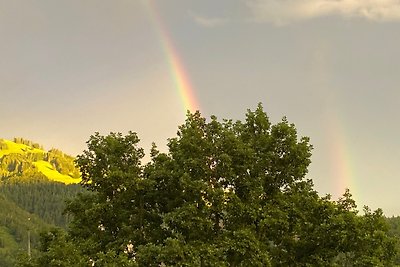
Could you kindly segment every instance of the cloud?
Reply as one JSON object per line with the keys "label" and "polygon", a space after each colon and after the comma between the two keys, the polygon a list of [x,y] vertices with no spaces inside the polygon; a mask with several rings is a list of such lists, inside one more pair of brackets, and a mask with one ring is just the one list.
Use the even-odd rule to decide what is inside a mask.
{"label": "cloud", "polygon": [[201,26],[210,28],[220,26],[225,24],[229,21],[225,18],[213,17],[208,17],[200,16],[195,14],[191,14],[192,17],[197,24]]}
{"label": "cloud", "polygon": [[400,21],[400,0],[244,0],[252,12],[255,20],[262,22],[272,22],[278,24],[286,24],[294,21],[307,20],[319,17],[330,16],[334,15],[349,18],[357,17],[375,21]]}

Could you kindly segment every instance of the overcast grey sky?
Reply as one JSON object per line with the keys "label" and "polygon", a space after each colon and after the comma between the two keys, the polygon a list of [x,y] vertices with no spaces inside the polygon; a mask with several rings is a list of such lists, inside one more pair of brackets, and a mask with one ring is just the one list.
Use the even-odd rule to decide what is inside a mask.
{"label": "overcast grey sky", "polygon": [[[399,186],[400,128],[398,121],[400,66],[400,2],[396,0],[218,0],[156,0],[152,1],[126,0],[70,0],[12,1],[0,0],[0,138],[24,137],[43,144],[46,148],[57,147],[73,155],[79,154],[85,147],[85,142],[96,130],[106,135],[110,130],[126,133],[129,129],[138,132],[146,149],[153,140],[161,147],[165,146],[166,139],[175,135],[178,125],[183,123],[182,101],[173,81],[160,30],[170,37],[187,73],[190,77],[202,114],[208,117],[213,114],[221,118],[242,119],[247,108],[254,109],[258,102],[262,102],[272,121],[277,123],[283,115],[296,125],[301,135],[309,136],[314,147],[309,177],[314,180],[315,187],[321,194],[330,193],[336,198],[349,186],[359,206],[382,207],[387,215],[400,214],[398,191]],[[150,8],[157,8],[163,31],[152,21]]]}

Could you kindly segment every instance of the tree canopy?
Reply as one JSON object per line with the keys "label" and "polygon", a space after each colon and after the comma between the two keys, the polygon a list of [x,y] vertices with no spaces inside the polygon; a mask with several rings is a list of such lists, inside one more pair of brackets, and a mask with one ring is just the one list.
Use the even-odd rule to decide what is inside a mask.
{"label": "tree canopy", "polygon": [[73,216],[67,233],[54,231],[43,234],[41,252],[20,266],[71,266],[71,261],[76,266],[146,266],[390,266],[396,254],[396,243],[388,234],[388,229],[381,210],[371,211],[366,207],[360,216],[348,190],[337,202],[328,196],[322,197],[313,189],[312,181],[306,178],[312,147],[307,137],[299,138],[295,126],[285,119],[273,125],[260,104],[255,111],[248,110],[244,121],[219,120],[213,115],[208,122],[199,112],[188,113],[185,123],[179,127],[176,137],[169,139],[167,152],[161,152],[153,145],[150,162],[143,165],[144,150],[139,146],[139,139],[136,133],[130,132],[126,135],[115,133],[104,136],[97,133],[89,138],[87,150],[76,159],[82,175],[82,185],[87,191],[68,203],[66,212]]}

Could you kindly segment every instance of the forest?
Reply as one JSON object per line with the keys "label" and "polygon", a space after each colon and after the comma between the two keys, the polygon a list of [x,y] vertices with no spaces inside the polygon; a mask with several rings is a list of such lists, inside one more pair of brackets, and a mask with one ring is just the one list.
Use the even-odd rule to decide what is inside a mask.
{"label": "forest", "polygon": [[[46,176],[55,174],[59,177],[66,177],[65,181],[74,181],[79,182],[79,171],[75,166],[73,157],[66,155],[59,150],[55,149],[44,151],[41,145],[22,138],[15,138],[11,141],[0,139],[0,239],[0,266],[5,267],[16,266],[16,262],[19,256],[27,254],[29,245],[33,253],[39,246],[40,234],[56,227],[66,229],[70,217],[63,213],[65,206],[65,200],[73,197],[83,190],[78,184],[67,184],[54,181],[53,177]],[[47,172],[42,173],[38,167],[37,162],[43,165],[44,161],[50,166]]]}
{"label": "forest", "polygon": [[[0,214],[0,251],[10,259],[1,266],[167,266],[400,266],[400,217],[385,218],[382,209],[372,210],[367,207],[360,210],[347,189],[337,201],[329,196],[320,196],[307,176],[312,149],[309,137],[299,137],[295,126],[285,118],[275,124],[271,122],[260,104],[255,111],[248,110],[243,121],[221,120],[214,116],[208,120],[199,113],[188,113],[185,123],[178,127],[177,135],[169,139],[166,152],[162,152],[153,143],[149,162],[143,163],[144,149],[139,146],[140,140],[136,133],[111,133],[105,136],[96,133],[89,138],[86,150],[74,160],[82,177],[79,185],[67,185],[51,181],[45,177],[28,182],[23,173],[10,168],[12,175],[4,176],[0,188],[1,203],[7,205]],[[32,251],[28,254],[26,249],[26,231],[32,231]],[[70,168],[67,173],[77,173]],[[7,253],[1,250],[5,247],[9,249]],[[14,226],[19,223],[31,225]],[[63,170],[62,163],[57,168]]]}

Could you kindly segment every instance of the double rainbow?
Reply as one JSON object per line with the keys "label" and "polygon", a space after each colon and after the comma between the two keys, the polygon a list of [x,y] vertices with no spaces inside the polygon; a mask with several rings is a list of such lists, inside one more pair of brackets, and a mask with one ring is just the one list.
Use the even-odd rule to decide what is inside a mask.
{"label": "double rainbow", "polygon": [[[172,39],[169,34],[163,23],[159,12],[156,5],[153,0],[143,0],[144,5],[148,11],[151,20],[157,32],[168,63],[171,76],[173,80],[179,96],[181,100],[184,112],[190,111],[193,112],[199,109],[199,105],[194,92],[194,89],[186,72],[183,64],[178,53],[175,48]],[[334,176],[337,180],[336,185],[335,195],[339,196],[344,193],[345,188],[350,188],[353,194],[355,193],[353,184],[354,174],[350,162],[349,151],[347,151],[346,139],[344,134],[344,130],[341,126],[341,119],[334,113],[330,113],[329,131],[331,134],[331,144],[330,151],[332,159],[332,166],[334,170]]]}

